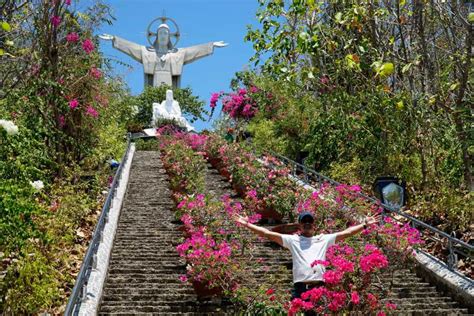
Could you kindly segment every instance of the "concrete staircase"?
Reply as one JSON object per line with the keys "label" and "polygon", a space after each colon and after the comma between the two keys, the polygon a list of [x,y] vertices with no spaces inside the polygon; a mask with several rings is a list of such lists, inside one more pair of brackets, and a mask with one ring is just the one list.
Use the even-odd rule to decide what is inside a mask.
{"label": "concrete staircase", "polygon": [[181,282],[178,277],[186,272],[185,263],[178,255],[175,249],[182,237],[182,233],[177,230],[178,224],[174,222],[174,216],[171,209],[174,205],[171,199],[166,176],[158,152],[148,151],[137,151],[133,160],[128,189],[120,217],[112,251],[111,259],[100,308],[99,315],[137,315],[142,314],[165,315],[224,315],[223,309],[220,302],[206,301],[199,301],[196,296],[192,287]]}
{"label": "concrete staircase", "polygon": [[[150,151],[137,151],[133,160],[128,190],[120,217],[99,313],[101,315],[136,315],[140,314],[167,315],[222,315],[237,314],[238,307],[232,306],[225,300],[199,300],[190,285],[182,283],[177,277],[185,273],[185,263],[178,255],[175,249],[182,239],[182,233],[177,230],[179,223],[175,222],[167,179],[158,152]],[[389,300],[400,306],[396,314],[405,315],[452,315],[467,314],[467,309],[460,308],[448,297],[443,297],[433,286],[424,282],[408,269],[401,269],[394,275],[394,296]],[[267,271],[278,271],[275,290],[289,292],[292,286],[291,269],[291,257],[288,251],[270,242],[260,241],[256,243],[257,257],[263,259],[262,267],[253,272],[258,282],[263,282],[268,279],[268,273],[263,273],[263,266],[267,266]],[[229,193],[232,197],[234,193],[226,179],[208,165],[206,184],[208,192],[218,196]],[[392,280],[387,277],[381,280],[386,283]]]}

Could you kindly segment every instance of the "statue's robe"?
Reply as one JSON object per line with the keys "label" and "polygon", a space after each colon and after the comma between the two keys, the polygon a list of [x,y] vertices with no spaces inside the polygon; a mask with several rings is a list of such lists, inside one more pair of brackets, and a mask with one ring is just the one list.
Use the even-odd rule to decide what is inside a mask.
{"label": "statue's robe", "polygon": [[155,49],[146,47],[126,40],[119,37],[115,36],[113,40],[113,47],[122,52],[128,55],[137,61],[143,64],[144,70],[144,77],[145,87],[147,85],[156,87],[165,84],[174,87],[180,87],[181,75],[182,75],[183,65],[191,63],[194,61],[212,54],[214,47],[213,42],[179,49],[165,54],[165,61],[161,61],[161,56],[157,56]]}

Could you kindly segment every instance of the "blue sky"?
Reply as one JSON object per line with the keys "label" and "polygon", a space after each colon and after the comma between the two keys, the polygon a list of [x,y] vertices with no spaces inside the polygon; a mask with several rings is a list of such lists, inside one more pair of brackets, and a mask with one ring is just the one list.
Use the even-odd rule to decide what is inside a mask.
{"label": "blue sky", "polygon": [[[112,26],[105,25],[100,32],[118,36],[143,45],[148,45],[145,34],[149,23],[154,19],[162,15],[164,10],[167,16],[173,18],[180,27],[181,37],[177,47],[185,47],[208,42],[222,40],[230,44],[226,48],[214,49],[214,54],[184,66],[181,87],[190,86],[195,94],[205,101],[207,109],[211,93],[223,90],[228,92],[230,81],[235,73],[250,66],[249,60],[253,53],[251,42],[244,43],[244,38],[248,24],[258,25],[255,16],[258,7],[258,0],[105,0],[111,7],[116,20]],[[115,72],[123,77],[130,88],[133,95],[139,94],[143,88],[143,72],[141,64],[111,47],[111,43],[102,41],[101,49],[107,57],[125,62],[133,67],[131,70],[114,62]],[[210,122],[196,122],[194,125],[198,131],[210,127]],[[216,111],[214,118],[218,116]]]}

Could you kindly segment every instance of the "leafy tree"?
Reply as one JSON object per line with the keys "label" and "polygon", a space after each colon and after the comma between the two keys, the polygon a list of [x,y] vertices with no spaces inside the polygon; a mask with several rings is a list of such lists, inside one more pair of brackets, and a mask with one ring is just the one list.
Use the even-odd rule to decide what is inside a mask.
{"label": "leafy tree", "polygon": [[[258,101],[260,113],[250,125],[256,126],[271,119],[266,129],[253,129],[256,139],[271,132],[285,145],[282,152],[295,158],[307,155],[306,163],[325,173],[338,177],[340,181],[357,179],[369,185],[377,175],[390,174],[406,179],[414,193],[411,207],[427,218],[435,212],[453,220],[451,227],[466,226],[470,219],[464,213],[473,206],[467,202],[473,193],[472,107],[473,99],[473,52],[474,26],[469,12],[471,4],[459,1],[436,2],[414,1],[364,1],[260,0],[257,15],[260,27],[249,26],[246,40],[253,44],[255,69],[244,73],[238,73],[233,83],[234,88],[255,86],[261,92],[253,97]],[[459,221],[455,214],[463,217]]]}

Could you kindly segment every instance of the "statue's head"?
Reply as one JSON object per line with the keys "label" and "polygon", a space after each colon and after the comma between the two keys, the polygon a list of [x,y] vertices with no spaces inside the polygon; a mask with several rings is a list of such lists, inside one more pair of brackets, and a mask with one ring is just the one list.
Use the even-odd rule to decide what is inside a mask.
{"label": "statue's head", "polygon": [[155,48],[159,46],[163,47],[164,46],[168,48],[168,49],[172,49],[173,47],[170,37],[170,29],[168,25],[166,24],[160,24],[157,31],[157,34],[155,42]]}
{"label": "statue's head", "polygon": [[173,91],[170,89],[169,88],[166,92],[166,100],[169,101],[173,101]]}

